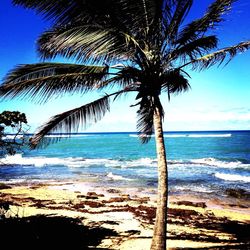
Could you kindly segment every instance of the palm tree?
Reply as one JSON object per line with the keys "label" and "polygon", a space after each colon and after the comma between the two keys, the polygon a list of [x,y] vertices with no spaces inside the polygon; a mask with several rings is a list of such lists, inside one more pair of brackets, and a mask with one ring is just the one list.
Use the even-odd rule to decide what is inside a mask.
{"label": "palm tree", "polygon": [[[57,132],[65,132],[69,133],[91,122],[96,122],[102,118],[109,109],[111,100],[117,100],[118,96],[133,92],[137,93],[134,106],[138,106],[137,117],[138,115],[137,128],[140,139],[144,143],[148,142],[152,134],[155,134],[158,164],[158,198],[156,218],[151,249],[166,249],[167,204],[168,200],[168,173],[162,126],[164,115],[164,110],[161,104],[160,96],[162,92],[166,92],[165,98],[170,99],[170,95],[189,90],[189,75],[185,70],[190,69],[204,70],[216,64],[227,63],[238,53],[249,49],[250,41],[240,43],[234,46],[218,49],[218,37],[212,33],[216,26],[223,21],[223,16],[229,12],[235,0],[214,0],[207,9],[204,16],[185,25],[184,21],[193,4],[193,0],[87,0],[83,1],[71,0],[60,0],[56,1],[46,0],[13,0],[14,4],[34,9],[52,22],[51,29],[43,33],[38,40],[38,50],[43,60],[55,59],[59,56],[72,60],[76,63],[63,63],[45,62],[28,65],[20,65],[8,73],[0,90],[1,96],[5,98],[12,98],[18,96],[46,103],[50,98],[68,93],[86,93],[90,91],[102,90],[106,93],[95,101],[54,116],[47,123],[42,126],[32,138],[30,143],[33,148],[51,143],[51,139],[45,137],[48,133]],[[109,93],[112,88],[114,92]]]}

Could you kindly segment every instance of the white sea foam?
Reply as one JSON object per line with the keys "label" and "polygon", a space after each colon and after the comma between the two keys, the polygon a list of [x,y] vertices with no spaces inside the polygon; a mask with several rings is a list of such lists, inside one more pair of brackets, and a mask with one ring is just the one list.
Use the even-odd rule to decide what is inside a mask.
{"label": "white sea foam", "polygon": [[192,189],[192,191],[200,193],[211,193],[213,192],[206,187],[202,186],[193,186]]}
{"label": "white sea foam", "polygon": [[235,160],[237,161],[224,161],[213,158],[199,158],[201,159],[183,160],[170,160],[168,161],[169,165],[182,166],[198,166],[198,167],[202,166],[206,166],[218,168],[246,168],[246,169],[250,167],[250,164],[243,164],[242,162]]}
{"label": "white sea foam", "polygon": [[91,135],[81,134],[67,134],[59,135],[53,134],[51,135],[47,135],[44,137],[49,138],[65,138],[80,137],[87,137]]}
{"label": "white sea foam", "polygon": [[186,136],[193,138],[197,138],[212,137],[231,137],[231,134],[190,134]]}
{"label": "white sea foam", "polygon": [[[226,134],[190,134],[186,133],[188,134],[164,134],[164,137],[167,138],[198,138],[215,137],[230,137],[233,135],[228,133]],[[137,137],[139,136],[135,134],[131,134],[128,136],[133,137]],[[142,135],[145,137],[150,137],[147,135]],[[154,137],[154,135],[151,136]]]}
{"label": "white sea foam", "polygon": [[[52,165],[61,165],[70,167],[74,168],[81,167],[102,166],[106,167],[123,168],[151,167],[156,168],[157,166],[157,160],[150,158],[142,158],[131,160],[122,160],[102,158],[94,158],[94,159],[79,157],[64,157],[66,158],[58,157],[45,157],[41,156],[27,157],[21,155],[23,154],[17,154],[13,156],[8,156],[0,159],[0,165],[26,165],[40,167]],[[184,160],[168,160],[170,167],[178,167],[195,166],[199,167],[206,166],[217,168],[239,168],[248,169],[250,168],[250,164],[244,164],[239,161],[223,161],[213,158],[200,158],[202,159]]]}
{"label": "white sea foam", "polygon": [[99,165],[107,167],[114,167],[127,168],[139,166],[156,166],[156,160],[148,158],[142,158],[130,161],[131,160],[123,160],[125,161],[109,159],[102,158],[88,159],[81,157],[68,157],[64,158],[54,157],[45,157],[41,156],[31,157],[23,157],[22,154],[17,154],[9,157],[9,155],[4,158],[0,159],[0,165],[29,165],[33,166],[40,167],[51,165],[64,165],[70,167],[87,167]]}
{"label": "white sea foam", "polygon": [[113,180],[130,180],[132,179],[124,178],[123,176],[112,174],[114,173],[110,172],[107,174],[107,177]]}
{"label": "white sea foam", "polygon": [[177,138],[188,137],[188,135],[186,134],[165,134],[164,137],[167,138]]}
{"label": "white sea foam", "polygon": [[69,157],[70,158],[46,157],[24,157],[20,154],[15,154],[17,155],[10,156],[8,155],[0,160],[0,165],[30,165],[38,167],[41,167],[49,165],[66,165],[70,167],[78,166],[81,165],[84,160],[84,159],[79,157],[75,158]]}
{"label": "white sea foam", "polygon": [[42,178],[44,179],[25,178],[15,178],[13,179],[6,179],[3,181],[7,184],[24,184],[22,183],[29,184],[27,183],[31,184],[46,183],[47,183],[51,184],[56,183],[58,182],[54,179],[49,178],[51,179]]}
{"label": "white sea foam", "polygon": [[101,158],[91,159],[87,159],[80,157],[68,157],[64,158],[54,157],[41,157],[43,156],[35,157],[23,157],[22,154],[17,154],[13,156],[9,156],[9,155],[4,158],[0,159],[0,165],[29,165],[33,166],[40,167],[51,165],[62,165],[70,167],[87,167],[99,165],[107,167],[117,167],[126,168],[140,166],[153,166],[157,164],[152,160],[148,158],[143,158],[132,161],[123,161],[108,159]]}
{"label": "white sea foam", "polygon": [[250,183],[250,176],[246,176],[234,174],[229,174],[219,173],[215,173],[215,177],[220,179],[228,181],[243,182]]}
{"label": "white sea foam", "polygon": [[61,190],[65,190],[65,189],[75,192],[75,191],[86,192],[91,191],[89,190],[93,189],[93,185],[86,184],[86,182],[83,183],[79,182],[79,183],[70,184],[66,183],[64,184],[60,183],[60,185],[54,185],[49,187],[50,189]]}
{"label": "white sea foam", "polygon": [[21,139],[25,138],[24,137],[23,135],[5,135],[7,136],[3,136],[2,139],[5,140]]}
{"label": "white sea foam", "polygon": [[180,137],[191,138],[199,138],[214,137],[230,137],[233,135],[229,134],[164,134],[164,137],[169,138],[176,138]]}
{"label": "white sea foam", "polygon": [[154,167],[158,164],[157,163],[156,159],[146,158],[141,158],[139,159],[138,159],[130,161],[126,161],[122,162],[122,167],[126,168],[126,167],[130,168],[128,167],[146,166],[150,166]]}
{"label": "white sea foam", "polygon": [[212,193],[212,191],[207,188],[208,187],[200,186],[187,185],[183,186],[184,185],[180,186],[176,185],[174,188],[174,190],[179,191],[189,191],[201,193]]}
{"label": "white sea foam", "polygon": [[129,137],[136,137],[137,139],[138,135],[136,134],[129,134]]}
{"label": "white sea foam", "polygon": [[217,167],[230,168],[238,168],[240,167],[245,168],[249,167],[249,164],[243,164],[242,162],[235,160],[237,161],[224,161],[213,158],[203,158],[199,159],[194,159],[189,162],[200,165],[211,166]]}

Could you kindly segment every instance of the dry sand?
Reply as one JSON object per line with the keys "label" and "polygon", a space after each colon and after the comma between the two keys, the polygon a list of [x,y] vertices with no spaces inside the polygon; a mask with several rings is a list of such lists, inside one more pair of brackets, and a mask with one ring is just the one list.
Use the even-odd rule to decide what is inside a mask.
{"label": "dry sand", "polygon": [[[146,250],[150,248],[153,227],[155,214],[155,195],[145,196],[142,190],[134,189],[114,189],[92,188],[88,185],[81,184],[81,188],[76,184],[67,183],[61,184],[53,184],[26,186],[14,186],[10,188],[4,188],[0,190],[0,205],[6,203],[10,204],[10,209],[5,213],[5,217],[29,218],[30,216],[45,215],[49,218],[55,217],[58,218],[64,217],[78,219],[83,226],[89,230],[98,230],[94,235],[88,234],[92,238],[98,237],[98,241],[87,242],[86,244],[92,244],[93,249],[123,249]],[[249,206],[233,206],[230,203],[226,204],[216,200],[206,200],[195,197],[171,196],[169,201],[168,222],[168,249],[250,249],[250,211]]]}

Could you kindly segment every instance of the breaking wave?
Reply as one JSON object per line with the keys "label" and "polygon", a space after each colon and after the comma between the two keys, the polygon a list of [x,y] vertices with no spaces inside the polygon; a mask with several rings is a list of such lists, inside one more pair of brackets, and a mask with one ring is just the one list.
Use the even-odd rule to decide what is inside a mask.
{"label": "breaking wave", "polygon": [[118,180],[124,180],[128,181],[132,179],[130,179],[126,178],[120,175],[116,175],[111,172],[110,171],[107,175],[108,178],[115,181]]}
{"label": "breaking wave", "polygon": [[246,176],[237,174],[229,174],[219,173],[215,173],[215,177],[226,181],[241,182],[250,183],[250,176]]}
{"label": "breaking wave", "polygon": [[[0,160],[0,165],[26,165],[40,167],[52,165],[61,165],[71,167],[89,167],[98,165],[107,167],[122,168],[150,167],[157,167],[157,160],[150,158],[142,158],[131,160],[117,159],[97,158],[89,159],[91,158],[75,157],[68,157],[64,158],[58,157],[42,157],[44,156],[28,157],[22,156],[22,154],[17,154],[13,156],[7,156],[1,159]],[[182,160],[169,160],[168,162],[169,166],[181,166],[185,167],[190,166],[195,166],[200,167],[205,166],[219,168],[237,168],[250,169],[250,164],[248,163],[246,164],[239,160],[225,161],[213,158],[200,158],[202,159]]]}
{"label": "breaking wave", "polygon": [[[226,134],[164,134],[164,137],[167,138],[203,138],[212,137],[210,138],[216,137],[216,138],[220,137],[224,138],[226,137],[230,137],[233,135],[228,133]],[[137,137],[139,136],[135,134],[131,134],[128,136],[133,137]],[[145,137],[150,137],[147,135],[142,135]],[[154,137],[154,135],[151,136]]]}
{"label": "breaking wave", "polygon": [[62,165],[70,167],[88,167],[96,165],[100,165],[110,167],[122,167],[126,168],[140,166],[156,166],[156,161],[149,158],[144,158],[133,160],[119,160],[107,159],[103,158],[89,159],[81,157],[69,157],[65,158],[53,157],[44,157],[40,156],[32,157],[23,157],[22,154],[17,154],[13,156],[7,156],[4,158],[0,159],[0,165],[26,165],[40,167],[52,165]]}

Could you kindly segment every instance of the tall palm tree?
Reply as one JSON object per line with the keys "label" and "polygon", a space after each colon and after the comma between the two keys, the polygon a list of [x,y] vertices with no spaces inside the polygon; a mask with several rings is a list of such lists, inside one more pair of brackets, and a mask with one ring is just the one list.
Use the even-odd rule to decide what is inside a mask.
{"label": "tall palm tree", "polygon": [[[229,12],[235,0],[214,0],[207,9],[203,16],[187,24],[184,21],[193,4],[192,0],[77,0],[13,0],[14,4],[34,9],[52,22],[51,29],[43,33],[38,40],[38,50],[43,60],[54,59],[59,56],[72,60],[76,63],[59,63],[45,62],[28,65],[20,65],[8,73],[0,90],[1,96],[5,98],[12,98],[18,96],[46,103],[50,98],[68,93],[86,93],[90,91],[103,90],[105,94],[95,101],[54,116],[38,130],[31,140],[31,147],[34,148],[51,143],[51,139],[45,138],[48,133],[57,132],[71,132],[77,130],[79,126],[100,120],[109,109],[110,101],[130,92],[137,92],[136,103],[132,106],[137,106],[137,129],[141,140],[144,144],[149,141],[151,134],[155,134],[158,164],[158,198],[156,218],[151,249],[166,249],[166,229],[168,193],[168,173],[162,126],[164,112],[160,98],[161,92],[167,92],[166,98],[170,99],[171,94],[179,93],[189,89],[189,75],[185,70],[190,69],[202,70],[217,64],[230,61],[237,53],[247,50],[250,46],[250,41],[242,42],[234,46],[218,49],[218,39],[213,33],[214,29],[223,19],[224,14]],[[115,91],[106,93],[112,89]]]}

